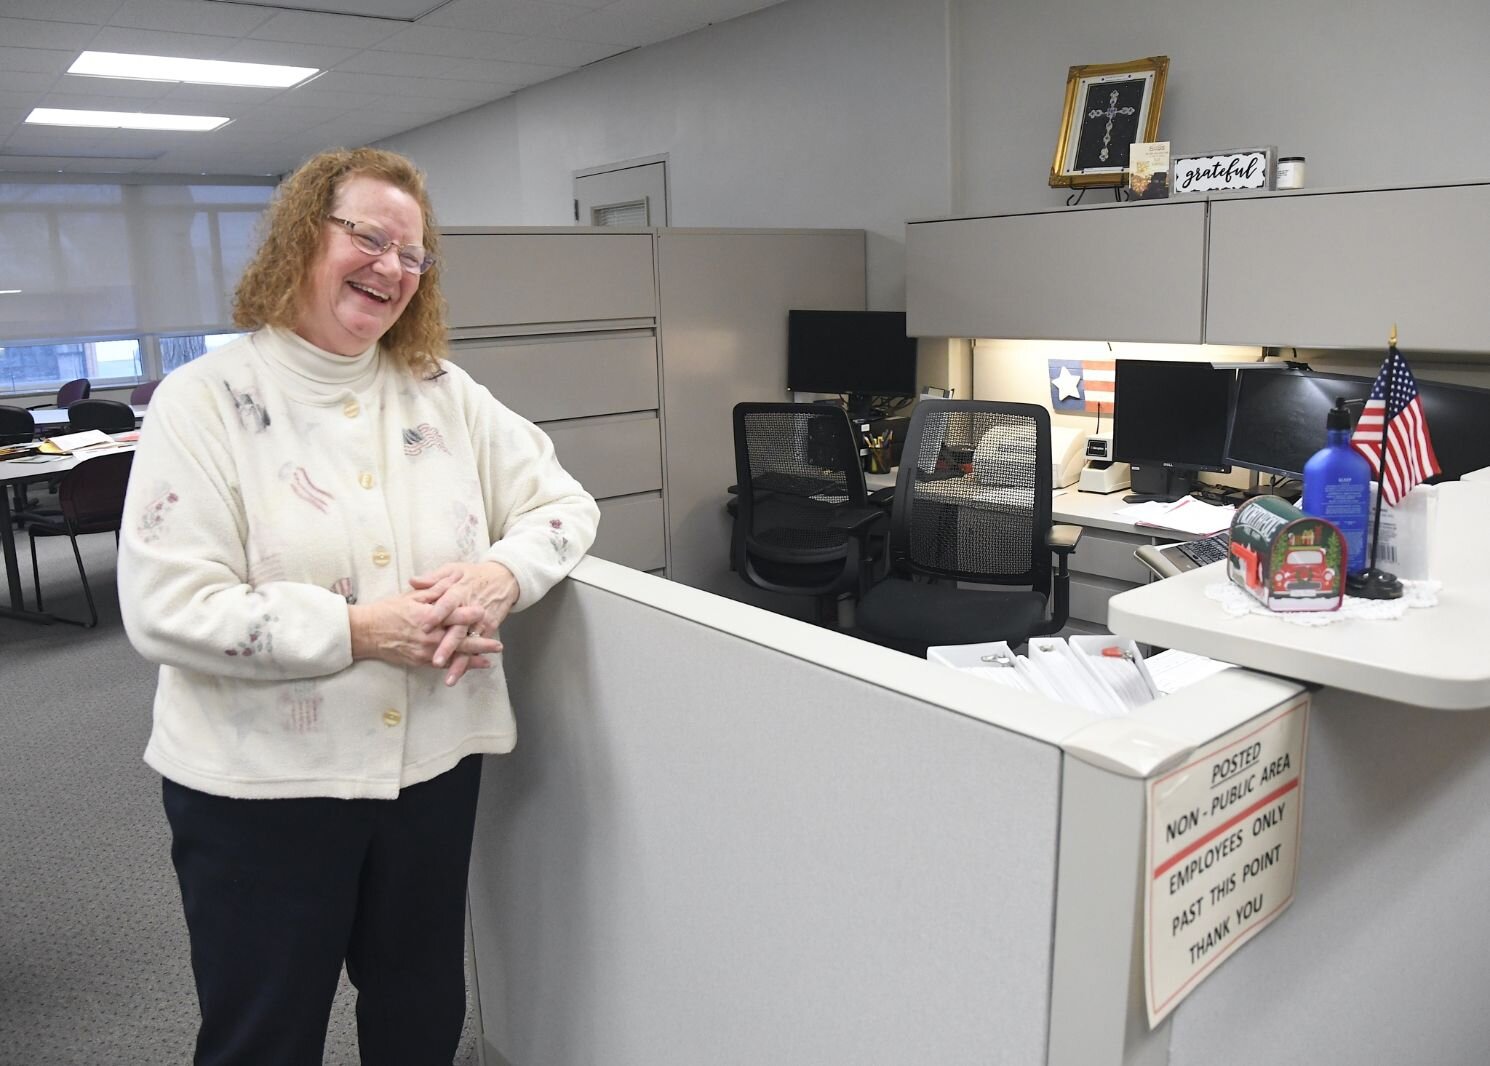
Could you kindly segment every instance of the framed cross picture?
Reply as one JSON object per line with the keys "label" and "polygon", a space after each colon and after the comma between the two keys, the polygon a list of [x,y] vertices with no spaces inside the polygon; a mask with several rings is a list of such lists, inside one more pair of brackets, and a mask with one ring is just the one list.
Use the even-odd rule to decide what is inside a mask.
{"label": "framed cross picture", "polygon": [[1152,142],[1156,140],[1169,57],[1157,56],[1123,63],[1073,66],[1068,72],[1062,125],[1048,185],[1081,188],[1126,184],[1130,146],[1135,142]]}

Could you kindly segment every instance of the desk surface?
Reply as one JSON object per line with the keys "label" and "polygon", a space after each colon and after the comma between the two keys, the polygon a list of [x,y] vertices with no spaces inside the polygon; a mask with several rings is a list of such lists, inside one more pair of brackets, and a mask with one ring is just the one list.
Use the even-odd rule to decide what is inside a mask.
{"label": "desk surface", "polygon": [[[1196,535],[1166,528],[1135,525],[1132,521],[1115,516],[1117,511],[1129,505],[1123,501],[1127,490],[1106,494],[1080,492],[1073,487],[1057,491],[1052,503],[1052,520],[1058,523],[1066,523],[1165,540],[1192,540]],[[865,474],[865,482],[870,490],[894,486],[899,467],[887,474]]]}
{"label": "desk surface", "polygon": [[1217,563],[1119,594],[1109,601],[1108,627],[1117,635],[1228,661],[1258,670],[1424,707],[1449,710],[1490,709],[1490,657],[1484,653],[1485,606],[1490,595],[1490,581],[1465,580],[1445,586],[1437,607],[1410,611],[1397,621],[1348,620],[1320,627],[1299,626],[1279,618],[1250,614],[1234,619],[1203,594],[1206,585],[1225,580],[1224,563]]}

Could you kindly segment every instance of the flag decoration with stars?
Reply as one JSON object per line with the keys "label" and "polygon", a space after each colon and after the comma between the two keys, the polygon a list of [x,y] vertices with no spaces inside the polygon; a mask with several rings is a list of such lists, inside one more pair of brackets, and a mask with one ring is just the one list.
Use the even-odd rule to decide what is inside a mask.
{"label": "flag decoration with stars", "polygon": [[1110,414],[1113,410],[1115,373],[1114,359],[1099,360],[1066,359],[1048,359],[1052,406],[1055,411],[1097,413],[1099,409]]}
{"label": "flag decoration with stars", "polygon": [[1394,506],[1417,484],[1441,472],[1433,447],[1420,395],[1408,364],[1393,343],[1379,372],[1350,442],[1367,460],[1381,485],[1382,499]]}

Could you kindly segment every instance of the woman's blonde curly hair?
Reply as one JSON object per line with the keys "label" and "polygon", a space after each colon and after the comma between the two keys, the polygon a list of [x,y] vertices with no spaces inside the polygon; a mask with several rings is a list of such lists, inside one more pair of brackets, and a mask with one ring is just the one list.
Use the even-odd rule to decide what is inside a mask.
{"label": "woman's blonde curly hair", "polygon": [[344,182],[355,175],[381,179],[416,199],[423,217],[423,246],[437,261],[426,273],[402,314],[380,340],[381,350],[410,372],[421,377],[436,373],[447,350],[445,302],[439,290],[439,233],[422,174],[406,157],[385,150],[365,148],[327,150],[311,158],[280,185],[260,225],[263,238],[235,290],[233,318],[239,328],[251,330],[270,325],[292,330],[299,318],[302,289],[329,231],[324,223]]}

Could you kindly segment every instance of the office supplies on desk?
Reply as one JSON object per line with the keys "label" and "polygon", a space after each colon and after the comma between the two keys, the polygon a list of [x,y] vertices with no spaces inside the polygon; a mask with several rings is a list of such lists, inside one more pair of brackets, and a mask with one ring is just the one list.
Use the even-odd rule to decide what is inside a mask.
{"label": "office supplies on desk", "polygon": [[122,446],[102,430],[91,429],[79,432],[46,438],[38,446],[38,452],[54,456],[111,450]]}
{"label": "office supplies on desk", "polygon": [[1131,521],[1136,525],[1170,529],[1199,536],[1212,534],[1228,528],[1236,511],[1236,507],[1206,503],[1189,495],[1171,503],[1155,501],[1130,505],[1116,512],[1116,517]]}
{"label": "office supplies on desk", "polygon": [[1227,573],[1231,580],[1272,611],[1315,611],[1339,609],[1345,590],[1346,546],[1338,528],[1325,519],[1311,517],[1277,497],[1260,496],[1240,508],[1232,525]]}

